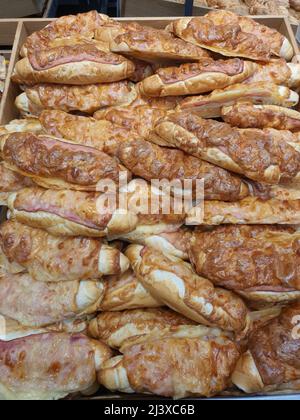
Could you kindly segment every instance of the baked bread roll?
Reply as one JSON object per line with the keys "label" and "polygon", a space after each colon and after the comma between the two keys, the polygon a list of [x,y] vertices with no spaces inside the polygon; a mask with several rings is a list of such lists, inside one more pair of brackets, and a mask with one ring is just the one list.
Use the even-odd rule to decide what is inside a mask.
{"label": "baked bread roll", "polygon": [[137,245],[131,245],[128,249],[126,253],[139,280],[152,295],[163,303],[186,317],[204,325],[216,327],[239,334],[246,334],[250,326],[251,322],[247,308],[241,299],[234,294],[225,290],[215,288],[211,282],[195,274],[190,264],[169,255],[164,255],[159,251],[149,248]]}
{"label": "baked bread roll", "polygon": [[299,95],[295,92],[286,87],[264,82],[257,82],[259,83],[239,84],[230,86],[224,89],[216,90],[209,95],[208,96],[204,95],[187,98],[180,103],[179,108],[184,111],[196,111],[199,116],[206,118],[219,118],[222,114],[222,107],[227,106],[231,106],[240,102],[249,102],[253,104],[272,105],[276,105],[290,108],[295,106],[299,101]]}
{"label": "baked bread roll", "polygon": [[0,162],[0,206],[6,206],[9,195],[14,192],[18,191],[24,188],[29,187],[33,185],[32,181],[28,178],[21,175],[9,169],[5,166],[4,162]]}
{"label": "baked bread roll", "polygon": [[37,184],[45,188],[62,189],[67,188],[82,191],[97,191],[100,182],[107,180],[111,180],[117,183],[122,172],[130,179],[131,175],[117,160],[93,148],[74,144],[52,137],[44,135],[37,136],[31,133],[14,133],[2,137],[0,141],[0,148],[3,159],[7,167],[21,174],[29,177]]}
{"label": "baked bread roll", "polygon": [[49,333],[65,333],[76,334],[81,333],[86,334],[88,329],[89,323],[90,321],[87,319],[91,316],[86,316],[81,319],[77,318],[64,321],[59,323],[44,327],[40,328],[31,327],[27,327],[22,325],[16,321],[6,317],[2,317],[3,324],[5,325],[5,328],[0,327],[0,340],[6,342],[7,342],[34,335],[44,334]]}
{"label": "baked bread roll", "polygon": [[[160,251],[165,254],[174,256],[185,260],[189,260],[188,249],[192,233],[189,229],[181,227],[169,225],[165,229],[159,224],[158,226],[140,226],[135,230],[125,235],[119,236],[118,239],[134,244],[142,245],[153,248]],[[108,239],[114,239],[113,237]]]}
{"label": "baked bread roll", "polygon": [[204,396],[208,397],[219,393],[227,388],[230,382],[230,377],[234,369],[240,354],[236,344],[219,331],[211,331],[206,328],[193,327],[199,329],[198,336],[191,337],[183,332],[179,335],[171,333],[164,338],[159,340],[153,335],[143,342],[126,348],[123,356],[114,357],[103,364],[98,376],[99,382],[111,391],[119,391],[127,393],[149,393],[161,396],[172,397],[176,399],[188,397]]}
{"label": "baked bread roll", "polygon": [[155,62],[168,63],[173,60],[177,62],[198,61],[209,57],[209,53],[197,46],[189,44],[189,43],[177,38],[166,31],[143,26],[135,22],[129,23],[121,23],[109,21],[96,32],[96,39],[108,43],[112,52],[125,55],[150,62]]}
{"label": "baked bread roll", "polygon": [[96,149],[111,156],[117,156],[120,145],[124,142],[128,143],[128,139],[134,140],[136,138],[140,138],[140,136],[130,131],[130,134],[127,129],[123,128],[104,120],[96,120],[91,118],[68,114],[62,111],[51,111],[45,110],[40,115],[39,120],[45,132],[50,135],[59,138],[63,138],[73,143],[95,148]]}
{"label": "baked bread roll", "polygon": [[249,193],[248,187],[240,178],[233,175],[227,171],[196,158],[176,149],[167,149],[143,140],[134,140],[120,145],[118,156],[120,160],[134,175],[147,180],[150,182],[155,179],[163,181],[167,180],[174,184],[172,189],[174,194],[181,189],[195,197],[201,181],[204,181],[204,191],[206,199],[214,199],[224,201],[236,201],[247,196]]}
{"label": "baked bread roll", "polygon": [[90,38],[78,34],[70,36],[62,37],[51,39],[44,39],[43,43],[33,46],[28,49],[22,48],[21,53],[21,57],[28,57],[30,53],[31,53],[37,50],[44,51],[59,47],[79,45],[90,47],[91,46],[95,46],[98,50],[106,52],[110,52],[109,46],[107,43]]}
{"label": "baked bread roll", "polygon": [[244,83],[268,82],[289,87],[290,88],[299,88],[300,84],[300,64],[288,63],[283,59],[275,59],[268,63],[257,63],[257,68],[253,75],[248,78]]}
{"label": "baked bread roll", "polygon": [[167,115],[168,111],[163,109],[155,108],[145,105],[139,106],[120,107],[112,109],[102,110],[95,113],[94,118],[98,120],[105,120],[110,122],[115,125],[122,127],[126,129],[132,133],[133,131],[142,137],[146,139],[150,138],[156,122]]}
{"label": "baked bread roll", "polygon": [[243,61],[239,59],[226,60],[228,61],[221,60],[215,61],[209,60],[198,63],[184,64],[179,67],[174,67],[164,68],[157,70],[156,74],[144,80],[140,85],[140,90],[143,95],[157,97],[185,95],[192,95],[210,92],[216,89],[224,88],[230,85],[242,82],[252,76],[256,69],[256,64],[249,61]]}
{"label": "baked bread roll", "polygon": [[283,310],[281,316],[252,334],[249,341],[249,350],[241,358],[232,377],[234,384],[246,393],[285,391],[291,392],[300,390],[300,372],[299,365],[300,345],[298,324],[300,313],[300,306],[298,302],[293,305]]}
{"label": "baked bread roll", "polygon": [[[57,400],[65,397],[71,393],[86,392],[95,387],[97,373],[100,369],[104,361],[112,357],[112,352],[105,344],[89,338],[82,334],[46,333],[27,337],[8,342],[0,342],[0,377],[1,399],[8,400]],[[5,363],[9,359],[11,363]]]}
{"label": "baked bread roll", "polygon": [[9,123],[3,126],[0,126],[0,136],[5,135],[12,133],[19,132],[27,132],[39,134],[42,134],[43,130],[42,126],[41,125],[37,119],[15,119],[17,120],[13,120]]}
{"label": "baked bread roll", "polygon": [[165,306],[153,297],[143,286],[139,281],[131,269],[120,276],[108,277],[105,287],[105,293],[102,301],[100,305],[99,310],[104,312],[109,311],[111,312],[129,310],[143,308],[155,308]]}
{"label": "baked bread roll", "polygon": [[294,110],[282,107],[271,105],[254,105],[250,103],[237,103],[236,105],[222,108],[222,117],[224,121],[232,126],[242,128],[260,128],[258,129],[273,128],[279,130],[288,130],[292,132],[300,132],[300,113]]}
{"label": "baked bread roll", "polygon": [[157,135],[174,147],[178,147],[187,153],[222,167],[230,171],[242,174],[250,179],[271,184],[288,183],[299,183],[300,177],[299,141],[296,135],[288,132],[283,132],[270,129],[263,130],[255,129],[242,130],[234,128],[224,123],[201,118],[195,113],[174,113],[166,119],[159,122],[155,128]]}
{"label": "baked bread roll", "polygon": [[126,214],[120,214],[118,208],[112,211],[103,203],[99,194],[90,193],[68,190],[59,191],[51,190],[46,190],[39,188],[28,188],[10,195],[8,201],[8,205],[12,213],[12,217],[20,222],[33,227],[44,229],[50,233],[59,236],[72,236],[103,237],[109,234],[124,234],[134,230],[138,223],[138,216],[129,210]]}
{"label": "baked bread roll", "polygon": [[231,57],[243,57],[255,60],[265,61],[269,61],[272,56],[281,57],[290,61],[294,54],[293,48],[287,38],[286,38],[276,30],[260,24],[248,17],[240,16],[228,11],[221,10],[219,11],[213,11],[202,17],[186,18],[179,19],[169,25],[168,30],[172,32],[177,36],[184,40],[193,44],[223,55]]}
{"label": "baked bread roll", "polygon": [[89,12],[76,15],[72,15],[61,17],[50,23],[39,31],[35,32],[27,38],[21,50],[21,54],[24,58],[28,53],[28,52],[37,48],[42,49],[47,49],[50,42],[57,41],[55,40],[70,37],[75,37],[80,36],[89,39],[93,39],[95,35],[96,30],[108,20],[109,20],[108,16],[100,14],[95,11],[91,11]]}
{"label": "baked bread roll", "polygon": [[79,111],[84,113],[91,114],[102,108],[114,106],[125,106],[129,105],[136,100],[138,94],[134,84],[127,81],[123,81],[109,84],[95,84],[83,86],[56,85],[46,84],[37,85],[26,89],[26,92],[19,96],[16,101],[16,105],[20,110],[24,110],[36,107],[39,111],[38,115],[42,110],[47,109],[59,110],[67,112],[75,111]]}
{"label": "baked bread roll", "polygon": [[10,220],[0,225],[0,245],[3,252],[10,262],[18,263],[23,269],[27,271],[34,280],[45,282],[54,282],[73,281],[95,279],[99,279],[107,275],[118,275],[128,270],[129,266],[129,261],[118,249],[108,245],[105,241],[97,240],[86,238],[65,238],[55,237],[40,229],[35,229],[12,220]]}
{"label": "baked bread roll", "polygon": [[300,233],[295,233],[292,229],[269,226],[227,226],[218,228],[209,232],[194,232],[190,244],[190,258],[198,274],[212,281],[216,286],[235,291],[247,299],[274,303],[296,300],[300,298],[300,286],[299,282],[300,274],[300,258],[299,254],[300,240]]}
{"label": "baked bread roll", "polygon": [[291,7],[297,11],[300,11],[300,1],[298,0],[289,0],[290,4]]}
{"label": "baked bread roll", "polygon": [[98,317],[92,320],[89,325],[89,335],[94,338],[100,340],[105,343],[110,347],[115,349],[119,349],[125,344],[128,339],[151,334],[156,334],[169,333],[178,326],[196,325],[194,322],[168,309],[160,308],[162,309],[141,309],[129,310],[122,312],[104,312],[98,315]]}
{"label": "baked bread roll", "polygon": [[104,284],[100,282],[90,281],[80,281],[55,283],[37,282],[32,279],[29,274],[6,274],[1,276],[0,281],[0,294],[1,298],[0,309],[1,314],[17,321],[23,325],[31,327],[41,327],[57,323],[70,318],[79,317],[85,314],[91,314],[97,311],[104,294]]}
{"label": "baked bread roll", "polygon": [[270,225],[274,224],[283,225],[300,225],[300,200],[285,200],[273,198],[268,200],[264,200],[254,197],[249,197],[236,203],[228,203],[217,201],[206,201],[204,204],[204,217],[199,217],[199,211],[196,207],[190,211],[187,219],[190,225],[210,225],[233,224],[241,224],[258,225],[265,224]]}
{"label": "baked bread roll", "polygon": [[122,56],[100,50],[94,45],[74,45],[53,48],[45,51],[35,50],[29,53],[28,57],[24,58],[16,64],[12,78],[15,83],[30,85],[34,85],[38,83],[52,83],[72,85],[87,85],[95,83],[107,83],[120,81],[128,78],[134,74],[135,68],[134,64],[130,61]]}

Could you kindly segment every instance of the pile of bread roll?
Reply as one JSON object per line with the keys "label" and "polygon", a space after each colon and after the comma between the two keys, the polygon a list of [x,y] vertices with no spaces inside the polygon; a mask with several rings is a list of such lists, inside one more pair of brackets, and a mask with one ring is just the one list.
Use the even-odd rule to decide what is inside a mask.
{"label": "pile of bread roll", "polygon": [[[300,16],[300,0],[194,0],[194,6],[216,9],[221,9],[233,12],[237,14],[246,16],[249,15],[256,15],[287,16],[292,24],[299,24]],[[167,0],[169,1],[184,4],[184,0]]]}
{"label": "pile of bread roll", "polygon": [[[300,114],[296,109],[300,84],[300,65],[292,63],[293,49],[288,40],[278,32],[230,12],[214,11],[203,17],[178,19],[160,30],[133,23],[120,23],[96,12],[60,18],[26,39],[12,78],[24,90],[15,101],[22,117],[0,128],[0,203],[8,208],[8,218],[0,228],[0,396],[7,399],[59,399],[75,393],[94,394],[100,386],[112,392],[148,394],[176,398],[212,396],[230,392],[257,393],[300,390],[300,338],[297,324],[300,314],[300,125]],[[188,182],[184,192],[196,200],[196,181],[204,181],[204,204],[193,200],[190,208],[179,211],[172,202],[168,213],[159,199],[157,212],[145,212],[140,205],[130,205],[136,200],[140,204],[166,195],[153,185],[152,181]],[[114,183],[128,199],[124,209],[119,200],[114,208],[107,206],[108,195],[98,187],[105,180]],[[120,174],[128,180],[127,184],[118,185]]]}

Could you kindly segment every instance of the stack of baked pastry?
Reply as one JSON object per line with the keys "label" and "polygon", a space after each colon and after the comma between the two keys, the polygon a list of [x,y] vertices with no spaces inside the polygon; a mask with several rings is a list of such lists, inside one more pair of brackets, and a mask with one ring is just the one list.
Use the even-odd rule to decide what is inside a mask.
{"label": "stack of baked pastry", "polygon": [[[236,13],[239,15],[258,15],[287,16],[292,24],[299,24],[300,16],[300,4],[299,0],[194,0],[194,6],[216,9],[222,9]],[[184,0],[167,0],[167,1],[184,4]]]}
{"label": "stack of baked pastry", "polygon": [[[130,393],[149,393],[173,398],[212,396],[236,387],[247,393],[300,389],[300,338],[297,326],[300,314],[300,235],[296,226],[300,224],[300,114],[294,109],[299,99],[296,91],[300,86],[300,65],[290,63],[294,52],[288,40],[274,30],[228,12],[210,12],[206,17],[178,19],[162,31],[134,23],[119,23],[95,12],[61,18],[26,39],[12,79],[24,89],[15,102],[24,117],[1,128],[0,146],[1,160],[1,204],[8,207],[8,219],[0,227],[0,311],[3,328],[0,344],[0,393],[3,398],[62,398],[71,393],[94,393],[100,385],[111,391]],[[154,181],[186,182],[185,193],[192,197],[191,207],[178,211],[173,200],[167,213],[162,200],[167,194],[155,187]],[[113,206],[107,205],[114,193],[101,190],[104,181],[118,186],[121,199]],[[197,181],[204,181],[205,203],[193,202],[197,197]],[[158,196],[156,211],[144,211],[147,205]],[[129,182],[119,184],[120,176]]]}

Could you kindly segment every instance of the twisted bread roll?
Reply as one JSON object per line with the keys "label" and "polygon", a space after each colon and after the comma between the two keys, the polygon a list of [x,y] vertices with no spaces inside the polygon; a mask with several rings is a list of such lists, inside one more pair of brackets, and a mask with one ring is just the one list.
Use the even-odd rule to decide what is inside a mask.
{"label": "twisted bread roll", "polygon": [[200,277],[195,274],[190,265],[174,257],[163,255],[160,252],[153,249],[137,245],[133,245],[128,248],[126,253],[138,278],[145,287],[152,295],[170,307],[188,318],[205,325],[218,327],[228,331],[233,331],[239,334],[243,334],[247,333],[251,323],[248,311],[242,300],[232,293],[221,289],[215,289],[210,281]]}
{"label": "twisted bread roll", "polygon": [[256,129],[240,130],[214,120],[204,119],[193,113],[189,114],[181,112],[172,114],[166,119],[159,121],[155,128],[157,135],[174,147],[178,147],[185,152],[236,173],[242,174],[255,181],[277,184],[281,182],[298,185],[300,178],[299,138],[291,133],[269,129],[263,130]]}
{"label": "twisted bread roll", "polygon": [[229,57],[244,57],[254,60],[269,61],[272,56],[281,57],[290,61],[294,54],[292,46],[286,37],[275,30],[260,24],[248,17],[240,16],[228,11],[222,10],[218,11],[213,11],[202,17],[184,18],[178,20],[170,24],[168,29],[177,36],[184,40],[196,45]]}
{"label": "twisted bread roll", "polygon": [[[211,232],[195,232],[192,237],[190,245],[190,258],[198,274],[208,278],[217,286],[232,290],[251,300],[257,300],[267,302],[283,302],[299,299],[300,295],[299,251],[300,241],[300,235],[291,229],[268,226],[227,226],[218,228]],[[230,266],[227,265],[230,260]]]}
{"label": "twisted bread roll", "polygon": [[58,323],[64,320],[96,312],[104,295],[104,284],[99,281],[79,281],[52,283],[39,282],[35,281],[27,274],[3,274],[0,279],[0,294],[1,298],[0,309],[1,314],[17,321],[25,326],[34,327],[41,327],[53,324]]}
{"label": "twisted bread roll", "polygon": [[186,64],[179,67],[172,67],[160,69],[152,76],[142,81],[140,86],[140,90],[143,95],[153,97],[175,96],[186,95],[199,94],[208,92],[242,82],[252,76],[255,72],[256,68],[256,64],[251,62],[245,61],[238,59],[226,60],[228,61],[221,60],[215,61],[209,60],[198,63]]}
{"label": "twisted bread roll", "polygon": [[[95,389],[96,375],[105,361],[112,357],[112,351],[104,344],[80,334],[52,333],[45,333],[22,338],[8,342],[0,342],[0,391],[1,399],[10,400],[46,400],[61,399],[74,392],[88,392],[91,388]],[[11,363],[5,363],[9,359]],[[20,370],[23,375],[20,377]]]}
{"label": "twisted bread roll", "polygon": [[11,220],[4,223],[0,226],[0,243],[2,250],[9,261],[18,263],[22,268],[27,270],[34,280],[46,282],[74,281],[78,280],[99,279],[106,275],[117,275],[126,271],[129,267],[129,260],[117,249],[107,245],[104,241],[85,238],[63,238],[55,237],[40,229],[35,229],[17,222]]}
{"label": "twisted bread roll", "polygon": [[104,312],[110,311],[111,312],[120,311],[143,308],[155,308],[163,306],[163,304],[154,298],[142,285],[138,280],[131,269],[120,276],[115,276],[108,278],[106,285],[105,293],[99,309]]}
{"label": "twisted bread roll", "polygon": [[187,98],[181,102],[178,108],[179,110],[191,112],[197,112],[198,115],[207,118],[218,118],[222,116],[222,107],[227,106],[231,106],[241,102],[246,102],[254,104],[271,105],[276,105],[290,108],[295,106],[299,101],[299,95],[295,92],[284,86],[278,86],[273,83],[261,82],[255,83],[233,85],[223,89],[213,91],[210,95],[194,96],[196,97]]}

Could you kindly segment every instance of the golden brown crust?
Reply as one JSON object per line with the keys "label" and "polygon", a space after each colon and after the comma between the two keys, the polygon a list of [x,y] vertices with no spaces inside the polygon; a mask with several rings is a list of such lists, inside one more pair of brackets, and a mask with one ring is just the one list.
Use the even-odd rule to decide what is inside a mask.
{"label": "golden brown crust", "polygon": [[95,312],[104,295],[104,287],[102,283],[96,282],[90,292],[89,298],[82,306],[80,300],[82,287],[89,287],[89,282],[81,282],[77,281],[53,283],[39,282],[35,281],[27,274],[7,274],[0,277],[0,291],[1,301],[0,306],[1,314],[17,321],[25,326],[41,327],[57,323],[69,318],[79,317],[84,314],[91,314]]}
{"label": "golden brown crust", "polygon": [[29,179],[9,169],[5,166],[4,162],[0,162],[0,193],[10,193],[16,191],[18,191],[26,187],[28,187],[32,185],[32,181]]}
{"label": "golden brown crust", "polygon": [[224,121],[232,126],[242,128],[258,128],[262,129],[267,128],[273,128],[279,130],[288,130],[294,132],[300,132],[300,113],[291,109],[269,105],[256,105],[245,103],[239,103],[231,107],[224,107],[222,110],[222,117]]}
{"label": "golden brown crust", "polygon": [[29,51],[35,50],[36,48],[43,49],[47,49],[49,45],[49,42],[54,41],[61,38],[78,36],[90,39],[94,38],[96,30],[109,19],[107,16],[99,14],[95,10],[87,13],[79,14],[75,16],[70,15],[62,17],[47,25],[46,27],[39,31],[34,33],[27,38],[22,48],[21,52],[22,56],[27,55]]}
{"label": "golden brown crust", "polygon": [[300,224],[300,200],[290,200],[270,199],[265,201],[255,197],[250,197],[235,203],[229,203],[214,201],[206,201],[204,204],[204,218],[199,219],[199,218],[194,209],[189,214],[188,219],[192,224],[209,225],[234,224],[251,224],[249,225],[264,224],[297,225]]}
{"label": "golden brown crust", "polygon": [[223,89],[216,90],[209,95],[208,96],[204,95],[187,98],[180,103],[179,109],[183,111],[196,111],[198,115],[207,118],[219,118],[222,114],[222,107],[227,106],[231,106],[240,102],[249,102],[253,104],[276,105],[290,108],[296,106],[299,100],[299,95],[295,92],[286,87],[276,85],[272,83],[262,82],[256,82],[258,83],[240,84],[236,84]]}
{"label": "golden brown crust", "polygon": [[96,319],[91,321],[89,328],[89,333],[93,337],[101,340],[111,347],[118,349],[122,347],[125,341],[131,338],[136,338],[145,334],[166,333],[170,332],[175,326],[190,325],[195,325],[194,322],[168,309],[161,308],[163,309],[141,309],[129,310],[121,312],[102,312]]}
{"label": "golden brown crust", "polygon": [[268,63],[256,63],[256,70],[253,75],[250,76],[244,83],[268,82],[290,87],[295,87],[292,78],[292,71],[285,59],[275,59]]}
{"label": "golden brown crust", "polygon": [[115,125],[122,127],[127,130],[131,132],[133,131],[138,134],[142,137],[146,139],[150,136],[156,122],[167,115],[167,111],[163,109],[155,108],[146,105],[136,106],[132,106],[126,107],[122,107],[110,109],[99,111],[94,114],[94,118],[98,120],[105,120],[110,122]]}
{"label": "golden brown crust", "polygon": [[165,304],[188,318],[205,325],[218,327],[228,331],[233,331],[237,333],[242,333],[248,330],[249,326],[249,318],[248,311],[242,300],[230,292],[220,289],[215,289],[211,282],[203,278],[196,275],[190,265],[176,258],[162,254],[158,251],[151,248],[136,245],[132,245],[128,249],[126,253],[131,262],[136,275],[141,282],[154,297],[157,298]]}
{"label": "golden brown crust", "polygon": [[[50,111],[46,110],[41,113],[39,119],[44,131],[53,136],[66,139],[71,142],[94,148],[102,152],[112,156],[116,156],[120,146],[123,142],[127,142],[129,137],[127,129],[114,125],[110,121],[100,120],[99,121],[92,118],[85,117],[68,114],[62,111]],[[130,138],[133,139],[140,136],[130,132]]]}
{"label": "golden brown crust", "polygon": [[[194,194],[196,190],[196,181],[204,180],[204,190],[206,199],[213,199],[225,201],[235,201],[245,197],[247,195],[248,189],[241,179],[222,169],[193,157],[186,154],[176,149],[169,149],[158,146],[143,140],[134,140],[136,141],[121,144],[118,155],[120,160],[134,175],[150,181],[154,179],[174,181],[174,180],[181,181],[182,188],[184,188],[184,180],[190,180],[193,182],[192,191]],[[187,186],[186,191],[189,191]]]}
{"label": "golden brown crust", "polygon": [[269,61],[272,55],[291,59],[293,55],[292,47],[288,45],[287,51],[283,51],[284,43],[286,39],[277,31],[262,25],[249,18],[240,16],[228,11],[222,10],[218,11],[212,11],[203,17],[189,18],[183,18],[171,24],[169,28],[174,34],[187,41],[226,56],[230,56],[250,58],[254,60]]}
{"label": "golden brown crust", "polygon": [[22,267],[27,270],[34,280],[45,282],[75,281],[101,278],[105,275],[117,275],[128,269],[129,263],[125,256],[118,249],[110,247],[103,241],[86,238],[63,238],[55,237],[40,229],[35,229],[12,220],[4,223],[0,226],[0,245],[4,253],[10,262],[18,263]]}
{"label": "golden brown crust", "polygon": [[117,82],[125,79],[134,74],[135,68],[134,64],[122,56],[99,50],[95,45],[69,45],[58,47],[43,51],[36,50],[32,52],[28,56],[17,63],[12,78],[13,81],[20,84],[34,85],[38,83],[54,83],[72,85],[84,85],[96,83],[104,83]]}
{"label": "golden brown crust", "polygon": [[195,113],[173,113],[168,118],[157,123],[155,130],[158,135],[173,146],[181,148],[185,152],[234,172],[242,174],[253,180],[274,184],[281,182],[291,183],[299,180],[300,168],[299,152],[297,148],[298,139],[290,133],[288,141],[282,141],[282,136],[274,130],[261,130],[255,129],[239,130],[226,124],[201,118]]}
{"label": "golden brown crust", "polygon": [[107,282],[105,294],[100,306],[100,311],[120,311],[141,308],[155,308],[163,306],[162,303],[152,297],[150,293],[143,287],[134,274],[132,270],[129,270],[121,276],[110,277]]}
{"label": "golden brown crust", "polygon": [[98,31],[96,38],[105,42],[109,42],[111,51],[122,54],[127,54],[139,59],[152,62],[157,60],[162,61],[166,60],[185,61],[199,61],[204,58],[208,58],[209,54],[199,47],[190,44],[174,36],[166,31],[143,26],[136,23],[123,24],[114,22],[112,25],[110,22]]}
{"label": "golden brown crust", "polygon": [[252,76],[256,69],[256,65],[251,62],[243,61],[239,59],[226,60],[228,61],[221,60],[215,61],[211,60],[203,61],[199,63],[185,64],[179,67],[172,67],[159,69],[154,76],[149,77],[142,82],[140,86],[141,93],[147,96],[154,97],[174,96],[206,93],[214,90],[226,87],[232,84],[240,83]]}
{"label": "golden brown crust", "polygon": [[112,356],[110,349],[105,345],[88,338],[82,334],[49,333],[45,334],[35,335],[8,342],[0,342],[0,370],[1,382],[0,387],[1,399],[16,400],[50,400],[63,398],[73,392],[84,392],[91,388],[96,383],[96,374],[103,362]]}
{"label": "golden brown crust", "polygon": [[[95,191],[99,182],[104,180],[109,179],[117,183],[121,172],[126,172],[126,169],[119,164],[117,160],[98,150],[84,146],[72,144],[49,136],[43,135],[38,136],[31,133],[15,133],[4,137],[1,144],[2,156],[7,165],[18,172],[31,178],[38,184],[45,187],[47,186],[56,189],[62,189],[67,188],[84,191]],[[130,180],[130,173],[127,172],[128,176]]]}
{"label": "golden brown crust", "polygon": [[300,258],[299,254],[300,235],[287,228],[257,226],[228,226],[216,228],[213,232],[195,232],[192,237],[190,249],[190,258],[198,274],[210,279],[215,285],[239,292],[261,292],[278,294],[291,291],[300,290]]}
{"label": "golden brown crust", "polygon": [[135,87],[131,82],[124,81],[107,84],[94,84],[83,86],[55,85],[47,84],[42,84],[26,89],[26,94],[30,102],[42,109],[48,109],[59,110],[67,112],[76,111],[80,111],[88,114],[92,114],[102,108],[113,106],[121,106],[131,104],[137,97],[137,93]]}
{"label": "golden brown crust", "polygon": [[[299,362],[300,343],[298,326],[299,322],[300,311],[299,302],[283,310],[282,315],[251,335],[249,343],[249,352],[242,356],[234,376],[234,381],[237,386],[243,388],[248,392],[286,390],[299,390],[300,369]],[[255,368],[250,369],[249,358],[251,358],[251,363]]]}
{"label": "golden brown crust", "polygon": [[150,393],[162,396],[177,398],[215,395],[223,390],[228,386],[230,377],[239,356],[239,352],[235,344],[227,338],[184,338],[166,337],[165,339],[159,340],[152,339],[143,343],[132,346],[126,349],[123,359],[120,359],[119,365],[112,367],[105,363],[99,375],[100,382],[109,387],[118,387],[115,373],[118,369],[130,388],[139,393]]}

